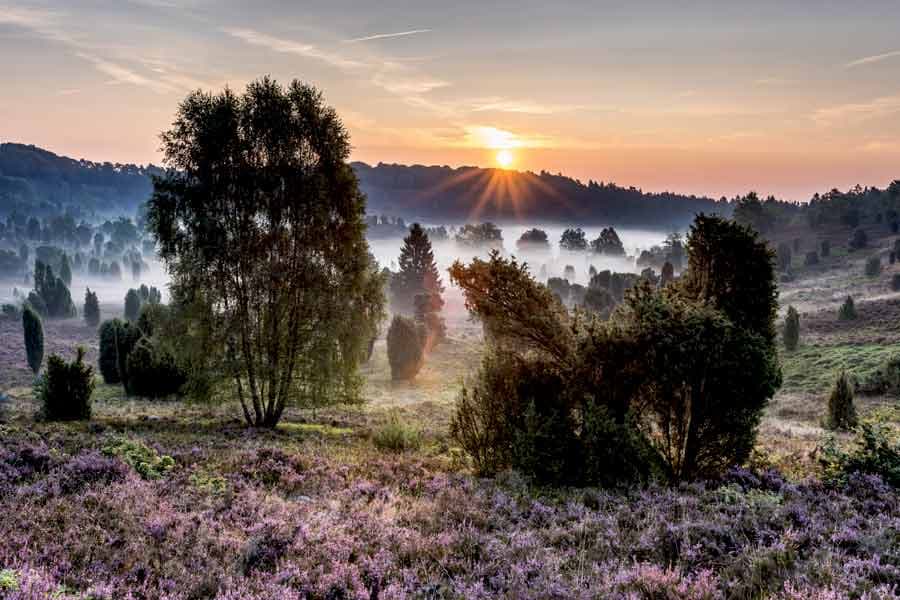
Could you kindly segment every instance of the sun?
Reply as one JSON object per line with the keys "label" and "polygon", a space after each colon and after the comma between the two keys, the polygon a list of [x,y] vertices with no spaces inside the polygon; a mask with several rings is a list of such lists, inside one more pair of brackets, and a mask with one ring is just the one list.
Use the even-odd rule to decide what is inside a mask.
{"label": "sun", "polygon": [[500,167],[505,169],[510,167],[514,163],[514,158],[511,150],[504,149],[497,152],[495,159],[497,163]]}

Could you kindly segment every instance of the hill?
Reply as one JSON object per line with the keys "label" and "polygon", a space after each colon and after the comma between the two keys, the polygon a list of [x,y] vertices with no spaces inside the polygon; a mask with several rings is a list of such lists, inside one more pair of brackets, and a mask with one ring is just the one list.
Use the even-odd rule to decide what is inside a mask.
{"label": "hill", "polygon": [[428,222],[463,222],[476,220],[626,225],[657,228],[684,227],[698,212],[731,214],[730,204],[708,198],[668,193],[646,193],[634,187],[623,187],[610,183],[590,181],[586,184],[560,174],[524,172],[468,167],[453,168],[435,166],[384,164],[373,166],[357,162],[353,167],[367,196],[370,213],[385,213]]}
{"label": "hill", "polygon": [[[650,194],[633,187],[621,187],[611,183],[583,182],[558,174],[509,171],[471,167],[452,168],[435,166],[384,164],[373,166],[358,162],[351,164],[368,199],[368,212],[436,223],[458,223],[477,220],[627,225],[657,228],[683,227],[699,212],[730,213],[731,205],[707,198],[670,193]],[[163,173],[159,167],[91,161],[60,156],[32,145],[0,143],[0,212],[22,211],[50,215],[65,209],[77,216],[133,213],[152,191],[151,175]]]}

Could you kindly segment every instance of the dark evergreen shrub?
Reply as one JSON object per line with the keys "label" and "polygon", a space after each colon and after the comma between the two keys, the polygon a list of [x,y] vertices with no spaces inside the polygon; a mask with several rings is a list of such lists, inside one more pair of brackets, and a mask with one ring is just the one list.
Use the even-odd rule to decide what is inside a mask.
{"label": "dark evergreen shrub", "polygon": [[660,280],[660,287],[664,287],[674,280],[674,267],[671,262],[666,261],[663,266],[661,271]]}
{"label": "dark evergreen shrub", "polygon": [[40,317],[31,307],[26,304],[22,314],[25,346],[27,362],[32,371],[37,374],[41,367],[44,351],[44,336],[42,323]]}
{"label": "dark evergreen shrub", "polygon": [[821,257],[825,258],[830,256],[831,244],[829,240],[822,240],[821,245]]}
{"label": "dark evergreen shrub", "polygon": [[852,251],[862,249],[868,247],[868,238],[866,232],[862,229],[855,229],[848,243],[848,248]]}
{"label": "dark evergreen shrub", "polygon": [[119,372],[117,351],[118,343],[118,338],[123,335],[123,323],[118,319],[103,321],[99,331],[99,356],[98,363],[101,374],[105,383],[110,384],[122,383],[121,376]]}
{"label": "dark evergreen shrub", "polygon": [[118,371],[126,393],[126,395],[132,395],[130,375],[128,368],[128,361],[132,351],[143,336],[136,323],[124,322],[117,338],[116,354]]}
{"label": "dark evergreen shrub", "polygon": [[889,264],[893,265],[894,264],[896,263],[897,257],[895,251],[891,250],[889,253]]}
{"label": "dark evergreen shrub", "polygon": [[410,380],[414,378],[424,364],[425,333],[422,327],[417,325],[413,320],[396,314],[392,321],[387,334],[387,350],[393,380]]}
{"label": "dark evergreen shrub", "polygon": [[789,351],[795,351],[799,343],[800,327],[799,314],[793,306],[789,306],[785,319],[783,337],[785,348]]}
{"label": "dark evergreen shrub", "polygon": [[819,264],[819,254],[815,251],[811,251],[806,253],[804,262],[805,266],[814,266]]}
{"label": "dark evergreen shrub", "polygon": [[790,268],[792,260],[792,251],[790,245],[784,242],[783,242],[778,245],[777,256],[779,270],[784,271]]}
{"label": "dark evergreen shrub", "polygon": [[57,355],[51,355],[48,360],[46,372],[37,386],[37,397],[42,401],[42,414],[45,419],[53,421],[61,421],[89,419],[91,415],[91,396],[94,389],[93,368],[83,363],[84,349],[78,347],[76,359],[69,364]]}
{"label": "dark evergreen shrub", "polygon": [[563,278],[556,277],[552,277],[547,281],[547,285],[554,294],[563,302],[567,302],[569,297],[570,287],[569,281]]}
{"label": "dark evergreen shrub", "polygon": [[178,367],[174,358],[171,353],[162,348],[146,337],[142,337],[135,345],[128,355],[126,367],[128,392],[132,395],[150,398],[158,398],[177,394],[186,381],[186,376]]}
{"label": "dark evergreen shrub", "polygon": [[857,424],[857,420],[854,402],[854,394],[852,385],[845,372],[841,372],[835,383],[828,400],[828,412],[826,422],[826,427],[833,430],[840,429],[846,430],[852,428]]}
{"label": "dark evergreen shrub", "polygon": [[84,320],[87,325],[91,327],[97,327],[100,320],[100,313],[99,304],[96,292],[92,292],[88,287],[86,290],[83,311]]}
{"label": "dark evergreen shrub", "polygon": [[881,262],[879,256],[873,256],[868,258],[865,267],[865,272],[866,276],[871,277],[877,277],[881,274],[882,268]]}
{"label": "dark evergreen shrub", "polygon": [[136,289],[129,289],[125,296],[124,311],[124,316],[126,320],[133,322],[137,321],[140,313],[141,303],[141,299]]}
{"label": "dark evergreen shrub", "polygon": [[839,320],[853,320],[857,318],[857,314],[853,297],[848,295],[841,307],[839,308],[838,315]]}
{"label": "dark evergreen shrub", "polygon": [[896,273],[892,275],[891,283],[891,287],[893,291],[900,291],[900,273]]}

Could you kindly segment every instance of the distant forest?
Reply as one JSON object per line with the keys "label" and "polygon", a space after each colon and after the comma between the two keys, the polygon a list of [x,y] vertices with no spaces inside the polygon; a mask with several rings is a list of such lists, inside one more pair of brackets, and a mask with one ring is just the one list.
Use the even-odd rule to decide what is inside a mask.
{"label": "distant forest", "polygon": [[[586,184],[562,175],[464,167],[456,169],[435,166],[380,164],[374,167],[358,162],[352,165],[368,198],[368,214],[385,214],[432,223],[462,223],[475,220],[573,223],[583,225],[604,224],[668,228],[684,227],[698,212],[731,214],[731,204],[721,200],[668,193],[652,194],[607,183],[590,181]],[[135,213],[151,193],[150,175],[163,173],[160,167],[70,159],[31,145],[0,143],[0,213],[20,212],[48,216],[67,212],[77,218]]]}
{"label": "distant forest", "polygon": [[634,187],[621,187],[615,184],[592,181],[587,183],[559,174],[508,171],[473,167],[452,168],[435,166],[380,164],[374,167],[357,162],[352,165],[368,198],[368,212],[401,215],[411,220],[435,223],[460,223],[470,221],[496,221],[549,222],[586,225],[625,225],[668,229],[684,227],[700,212],[730,216],[732,207],[728,201],[673,193],[646,193]]}
{"label": "distant forest", "polygon": [[163,173],[160,168],[152,166],[143,167],[131,164],[103,163],[67,158],[31,145],[4,143],[0,145],[0,213],[11,213],[15,211],[32,215],[49,216],[67,212],[77,219],[91,215],[106,216],[126,213],[133,214],[149,197],[152,191],[150,175]]}

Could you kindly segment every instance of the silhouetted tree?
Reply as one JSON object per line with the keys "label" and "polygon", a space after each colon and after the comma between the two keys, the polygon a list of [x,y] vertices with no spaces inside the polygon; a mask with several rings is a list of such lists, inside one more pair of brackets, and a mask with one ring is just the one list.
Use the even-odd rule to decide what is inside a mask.
{"label": "silhouetted tree", "polygon": [[172,169],[164,179],[156,179],[148,208],[148,226],[158,241],[160,254],[172,274],[173,293],[189,290],[216,308],[208,324],[215,348],[224,348],[223,364],[233,381],[247,424],[274,428],[287,405],[356,401],[361,386],[356,367],[364,358],[373,328],[371,305],[383,306],[382,280],[373,280],[364,233],[364,198],[348,162],[350,139],[334,110],[326,106],[318,89],[295,81],[285,88],[267,77],[249,84],[242,96],[227,89],[219,94],[192,93],[181,103],[173,127],[162,135],[165,163]]}
{"label": "silhouetted tree", "polygon": [[390,367],[393,380],[412,380],[424,365],[425,339],[425,333],[422,327],[417,325],[413,320],[399,315],[395,315],[387,332],[387,348]]}
{"label": "silhouetted tree", "polygon": [[613,256],[622,256],[626,253],[622,242],[614,228],[609,227],[601,230],[600,235],[596,239],[591,241],[591,248],[595,253]]}
{"label": "silhouetted tree", "polygon": [[100,320],[100,312],[98,298],[96,293],[87,288],[86,290],[83,311],[83,316],[86,324],[91,327],[97,327]]}
{"label": "silhouetted tree", "polygon": [[794,351],[798,347],[800,334],[800,327],[799,314],[793,306],[789,306],[785,319],[783,337],[785,348],[789,351]]}
{"label": "silhouetted tree", "polygon": [[585,233],[581,228],[567,228],[562,233],[559,244],[561,249],[572,252],[578,252],[586,250],[588,245]]}
{"label": "silhouetted tree", "polygon": [[417,295],[424,294],[429,296],[428,312],[439,313],[444,304],[442,296],[444,290],[434,257],[431,243],[423,229],[418,223],[413,223],[408,236],[404,238],[399,259],[399,271],[391,277],[391,305],[395,313],[411,314],[415,307],[414,303]]}
{"label": "silhouetted tree", "polygon": [[126,320],[133,322],[137,320],[140,313],[141,303],[141,299],[136,289],[129,289],[125,296],[124,305],[124,315]]}
{"label": "silhouetted tree", "polygon": [[549,250],[549,242],[547,233],[540,229],[533,228],[524,232],[517,242],[517,248],[520,252],[527,251],[540,251]]}
{"label": "silhouetted tree", "polygon": [[23,321],[24,340],[28,365],[36,375],[39,371],[42,363],[44,351],[44,339],[43,326],[39,315],[30,306],[26,304],[23,309],[22,315]]}

